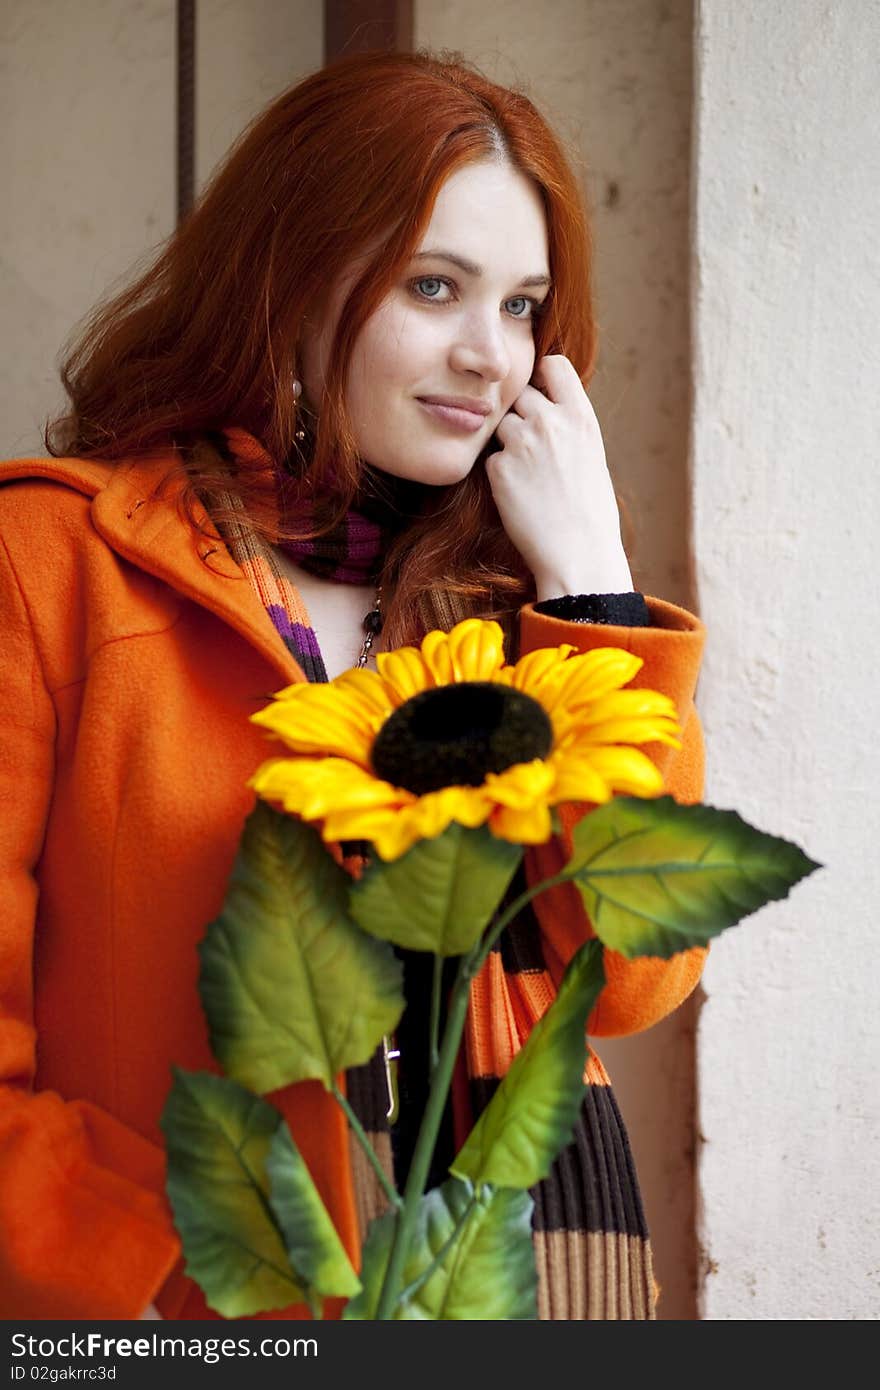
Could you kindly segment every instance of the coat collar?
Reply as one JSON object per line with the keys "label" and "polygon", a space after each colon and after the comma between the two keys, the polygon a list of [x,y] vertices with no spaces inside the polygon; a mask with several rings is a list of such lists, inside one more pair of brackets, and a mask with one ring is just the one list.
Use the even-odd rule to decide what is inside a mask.
{"label": "coat collar", "polygon": [[179,504],[186,478],[176,452],[167,450],[114,463],[72,458],[48,458],[13,460],[0,465],[0,483],[17,478],[45,477],[65,484],[91,497],[91,516],[96,530],[109,546],[129,562],[160,579],[188,599],[209,609],[244,636],[279,673],[286,685],[305,680],[303,672],[282,641],[259,599],[204,510],[197,514],[195,526],[188,521]]}

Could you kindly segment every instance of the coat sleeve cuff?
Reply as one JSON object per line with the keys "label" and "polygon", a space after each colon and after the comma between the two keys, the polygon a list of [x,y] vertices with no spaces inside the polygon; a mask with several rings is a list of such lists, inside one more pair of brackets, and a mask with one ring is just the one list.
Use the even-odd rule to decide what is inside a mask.
{"label": "coat sleeve cuff", "polygon": [[0,1147],[5,1153],[0,1199],[0,1285],[4,1290],[6,1315],[21,1318],[137,1318],[160,1290],[180,1254],[180,1244],[164,1192],[164,1156],[161,1150],[103,1110],[87,1102],[66,1102],[53,1091],[19,1095],[11,1088],[0,1088]]}
{"label": "coat sleeve cuff", "polygon": [[534,604],[534,611],[540,615],[575,623],[612,624],[628,627],[649,626],[651,621],[649,609],[642,594],[636,592],[617,594],[590,594],[564,595]]}

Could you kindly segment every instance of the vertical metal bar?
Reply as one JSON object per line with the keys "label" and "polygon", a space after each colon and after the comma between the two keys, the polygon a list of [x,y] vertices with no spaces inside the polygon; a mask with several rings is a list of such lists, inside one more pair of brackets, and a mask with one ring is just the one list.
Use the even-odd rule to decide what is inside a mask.
{"label": "vertical metal bar", "polygon": [[176,152],[177,220],[178,226],[191,209],[194,197],[195,171],[195,31],[196,25],[195,0],[176,0]]}
{"label": "vertical metal bar", "polygon": [[344,54],[373,50],[409,51],[413,43],[413,0],[324,0],[324,58],[325,64]]}

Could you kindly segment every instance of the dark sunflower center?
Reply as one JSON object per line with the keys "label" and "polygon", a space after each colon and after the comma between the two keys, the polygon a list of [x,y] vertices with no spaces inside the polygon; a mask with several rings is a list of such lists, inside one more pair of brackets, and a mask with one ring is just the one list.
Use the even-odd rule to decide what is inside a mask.
{"label": "dark sunflower center", "polygon": [[464,682],[422,692],[408,700],[385,722],[374,743],[372,756],[373,768],[378,777],[420,795],[452,785],[480,786],[487,772],[499,773],[514,764],[545,757],[552,745],[552,728],[546,712],[535,700],[517,690],[490,682]]}

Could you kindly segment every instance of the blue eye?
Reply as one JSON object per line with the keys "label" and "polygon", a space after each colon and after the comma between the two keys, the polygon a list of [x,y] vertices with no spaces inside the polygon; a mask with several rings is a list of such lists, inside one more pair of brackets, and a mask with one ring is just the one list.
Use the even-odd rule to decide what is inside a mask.
{"label": "blue eye", "polygon": [[508,306],[515,304],[527,306],[528,312],[512,312],[515,318],[530,320],[535,320],[544,313],[547,307],[547,301],[540,301],[527,296],[517,296],[507,302]]}
{"label": "blue eye", "polygon": [[414,288],[420,297],[431,300],[438,299],[438,293],[426,293],[423,287],[428,286],[434,286],[441,289],[450,283],[441,277],[432,276],[421,278],[412,282]]}
{"label": "blue eye", "polygon": [[[425,276],[409,281],[409,290],[417,299],[442,305],[448,305],[452,302],[453,284],[449,279],[441,276]],[[542,313],[545,307],[543,303],[527,296],[516,296],[504,302],[512,318],[530,321]],[[448,296],[440,293],[445,289],[449,291]]]}

